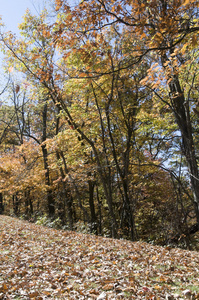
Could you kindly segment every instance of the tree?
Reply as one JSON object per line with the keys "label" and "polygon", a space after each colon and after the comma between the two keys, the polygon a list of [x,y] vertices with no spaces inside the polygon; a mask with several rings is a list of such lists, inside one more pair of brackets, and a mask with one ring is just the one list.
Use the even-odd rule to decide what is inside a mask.
{"label": "tree", "polygon": [[[24,75],[34,93],[34,108],[31,112],[38,117],[21,127],[21,120],[18,132],[23,131],[28,141],[37,142],[42,153],[44,167],[42,168],[40,158],[38,165],[33,167],[34,172],[38,168],[38,175],[44,170],[43,177],[47,194],[50,215],[58,213],[64,223],[66,214],[71,230],[79,217],[90,224],[91,230],[101,232],[102,223],[108,228],[111,236],[116,237],[124,236],[134,240],[145,231],[139,224],[140,216],[146,215],[146,224],[157,209],[157,203],[162,202],[157,214],[155,229],[163,220],[162,213],[166,206],[161,197],[166,197],[169,206],[168,214],[172,211],[171,199],[182,204],[182,209],[189,206],[189,191],[182,177],[181,166],[188,165],[191,177],[193,195],[197,194],[196,184],[197,179],[196,135],[193,135],[192,128],[197,129],[197,119],[192,120],[193,113],[197,114],[197,100],[189,101],[193,96],[192,89],[197,81],[197,71],[193,77],[187,75],[189,86],[181,73],[185,74],[192,65],[188,60],[191,55],[196,62],[195,38],[198,30],[196,18],[198,11],[193,9],[194,1],[182,3],[178,1],[150,1],[143,3],[136,1],[82,1],[72,9],[65,1],[56,0],[55,5],[56,20],[48,18],[48,11],[43,11],[40,16],[36,17],[27,12],[20,27],[23,38],[17,39],[10,34],[2,35],[2,42],[7,50],[6,64],[12,66]],[[172,161],[171,156],[177,152],[186,159],[178,162],[176,170],[165,170],[164,161]],[[168,182],[169,190],[166,194],[160,180]],[[187,42],[192,39],[192,50],[187,53]],[[148,202],[151,214],[148,215],[145,208]],[[22,163],[17,157],[16,162],[22,170]],[[29,152],[30,143],[23,144]],[[173,222],[168,216],[166,223]],[[199,210],[195,204],[196,217]],[[179,220],[183,218],[180,209]],[[180,176],[176,176],[175,171],[179,171]],[[195,203],[199,200],[194,195]],[[6,154],[3,159],[9,160]]]}
{"label": "tree", "polygon": [[[76,32],[76,38],[90,41],[81,46],[77,47],[63,28],[56,32],[57,42],[60,48],[65,44],[70,44],[73,51],[81,53],[86,57],[85,53],[89,54],[89,46],[92,40],[95,57],[101,50],[105,43],[102,34],[108,30],[117,32],[117,40],[118,49],[121,58],[114,70],[110,67],[107,71],[102,70],[96,71],[91,68],[86,70],[86,74],[90,76],[101,76],[107,73],[114,73],[124,69],[130,69],[148,56],[152,56],[151,63],[156,62],[165,72],[162,83],[167,84],[169,91],[169,99],[165,102],[164,97],[161,97],[162,101],[167,104],[174,115],[175,121],[181,134],[182,141],[182,152],[186,160],[190,176],[196,216],[199,225],[199,198],[198,171],[196,149],[193,133],[193,126],[191,116],[191,112],[189,92],[187,98],[183,88],[184,82],[181,81],[180,70],[184,70],[183,67],[188,58],[185,53],[190,42],[193,48],[198,46],[198,5],[197,1],[166,1],[162,0],[150,1],[143,3],[139,1],[106,1],[100,0],[96,1],[83,1],[76,7],[72,10],[64,1],[56,1],[56,10],[67,14],[64,25],[67,26],[67,31]],[[153,90],[157,92],[160,81],[157,80]],[[61,29],[62,20],[61,17],[58,21]],[[191,87],[194,85],[196,78],[194,77],[192,82]],[[138,39],[139,43],[134,42]]]}

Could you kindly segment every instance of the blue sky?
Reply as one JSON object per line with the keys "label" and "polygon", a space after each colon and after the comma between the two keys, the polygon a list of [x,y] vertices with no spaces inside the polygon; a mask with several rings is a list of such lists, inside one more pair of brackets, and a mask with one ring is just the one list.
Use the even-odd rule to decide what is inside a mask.
{"label": "blue sky", "polygon": [[37,11],[40,11],[43,6],[43,0],[1,0],[0,9],[0,14],[2,18],[3,23],[6,25],[6,31],[9,30],[15,33],[18,33],[18,24],[22,22],[22,17],[25,13],[27,8],[29,8],[33,13],[37,14]]}
{"label": "blue sky", "polygon": [[[46,0],[0,0],[0,15],[5,26],[3,30],[2,29],[3,32],[10,31],[14,33],[19,34],[18,26],[23,20],[22,18],[25,13],[27,8],[28,8],[32,11],[31,12],[37,15],[41,11],[44,6],[45,5],[43,5]],[[1,69],[3,55],[0,51],[0,79],[2,82],[1,76],[3,73]],[[0,90],[1,92],[1,87]]]}

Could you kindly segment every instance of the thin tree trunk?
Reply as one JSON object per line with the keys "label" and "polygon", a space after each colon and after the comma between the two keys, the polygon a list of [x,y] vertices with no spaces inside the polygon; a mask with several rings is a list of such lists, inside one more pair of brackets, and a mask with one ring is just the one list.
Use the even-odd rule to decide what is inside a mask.
{"label": "thin tree trunk", "polygon": [[47,187],[47,197],[48,207],[49,217],[54,217],[55,213],[55,204],[52,192],[50,181],[50,172],[48,162],[48,154],[45,142],[47,137],[47,103],[44,104],[43,113],[43,130],[42,143],[41,147],[42,149],[44,165],[45,173],[45,183]]}
{"label": "thin tree trunk", "polygon": [[17,216],[19,213],[19,207],[20,201],[16,193],[14,196],[13,194],[13,206],[14,214]]}
{"label": "thin tree trunk", "polygon": [[101,212],[102,202],[99,196],[99,190],[97,184],[96,187],[96,191],[97,197],[98,207],[99,221],[99,225],[98,223],[99,227],[99,233],[101,236],[102,232],[102,214]]}
{"label": "thin tree trunk", "polygon": [[0,214],[2,214],[4,210],[3,201],[3,195],[4,194],[0,193]]}
{"label": "thin tree trunk", "polygon": [[25,200],[25,213],[28,217],[28,215],[32,215],[33,213],[33,206],[32,201],[30,195],[30,191],[28,190],[26,190],[24,194]]}
{"label": "thin tree trunk", "polygon": [[[72,196],[71,194],[67,189],[65,181],[64,182],[65,176],[64,171],[62,167],[58,168],[60,169],[62,187],[63,191],[63,195],[64,199],[63,198],[64,203],[64,207],[67,207],[67,209],[66,211],[69,223],[69,226],[70,230],[73,230],[73,219],[72,202]],[[56,152],[56,155],[58,160],[60,160],[60,154],[57,150]]]}
{"label": "thin tree trunk", "polygon": [[[88,180],[89,190],[89,202],[91,217],[91,233],[97,234],[98,233],[97,228],[97,220],[95,211],[94,198],[94,192],[95,182],[92,180]],[[91,176],[91,173],[89,173],[88,176]]]}

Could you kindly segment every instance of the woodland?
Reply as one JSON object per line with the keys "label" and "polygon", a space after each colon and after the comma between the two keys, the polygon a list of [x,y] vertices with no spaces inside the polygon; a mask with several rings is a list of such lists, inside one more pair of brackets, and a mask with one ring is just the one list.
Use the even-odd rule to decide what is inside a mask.
{"label": "woodland", "polygon": [[199,2],[194,0],[85,0],[74,2],[62,0],[47,1],[46,9],[34,15],[28,9],[19,27],[20,36],[7,32],[1,23],[0,36],[0,47],[4,57],[4,67],[2,74],[0,101],[0,214],[13,216],[59,229],[82,232],[112,238],[140,241],[161,245],[172,245],[189,249],[199,249],[199,173],[198,169],[199,151],[199,43]]}

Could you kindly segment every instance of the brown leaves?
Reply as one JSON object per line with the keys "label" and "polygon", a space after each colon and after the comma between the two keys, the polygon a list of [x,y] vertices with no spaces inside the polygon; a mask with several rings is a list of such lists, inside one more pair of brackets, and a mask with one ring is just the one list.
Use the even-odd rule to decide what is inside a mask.
{"label": "brown leaves", "polygon": [[173,249],[168,250],[162,247],[156,247],[149,244],[139,242],[135,243],[123,240],[116,240],[70,232],[65,232],[49,229],[5,216],[1,216],[0,223],[0,298],[2,295],[14,300],[16,296],[20,299],[35,299],[40,300],[46,297],[61,299],[81,299],[85,298],[100,299],[134,299],[152,299],[156,297],[162,299],[168,296],[173,298],[176,292],[181,295],[198,295],[198,277],[199,253]]}
{"label": "brown leaves", "polygon": [[15,90],[15,91],[17,95],[20,89],[20,86],[18,85],[16,85]]}

